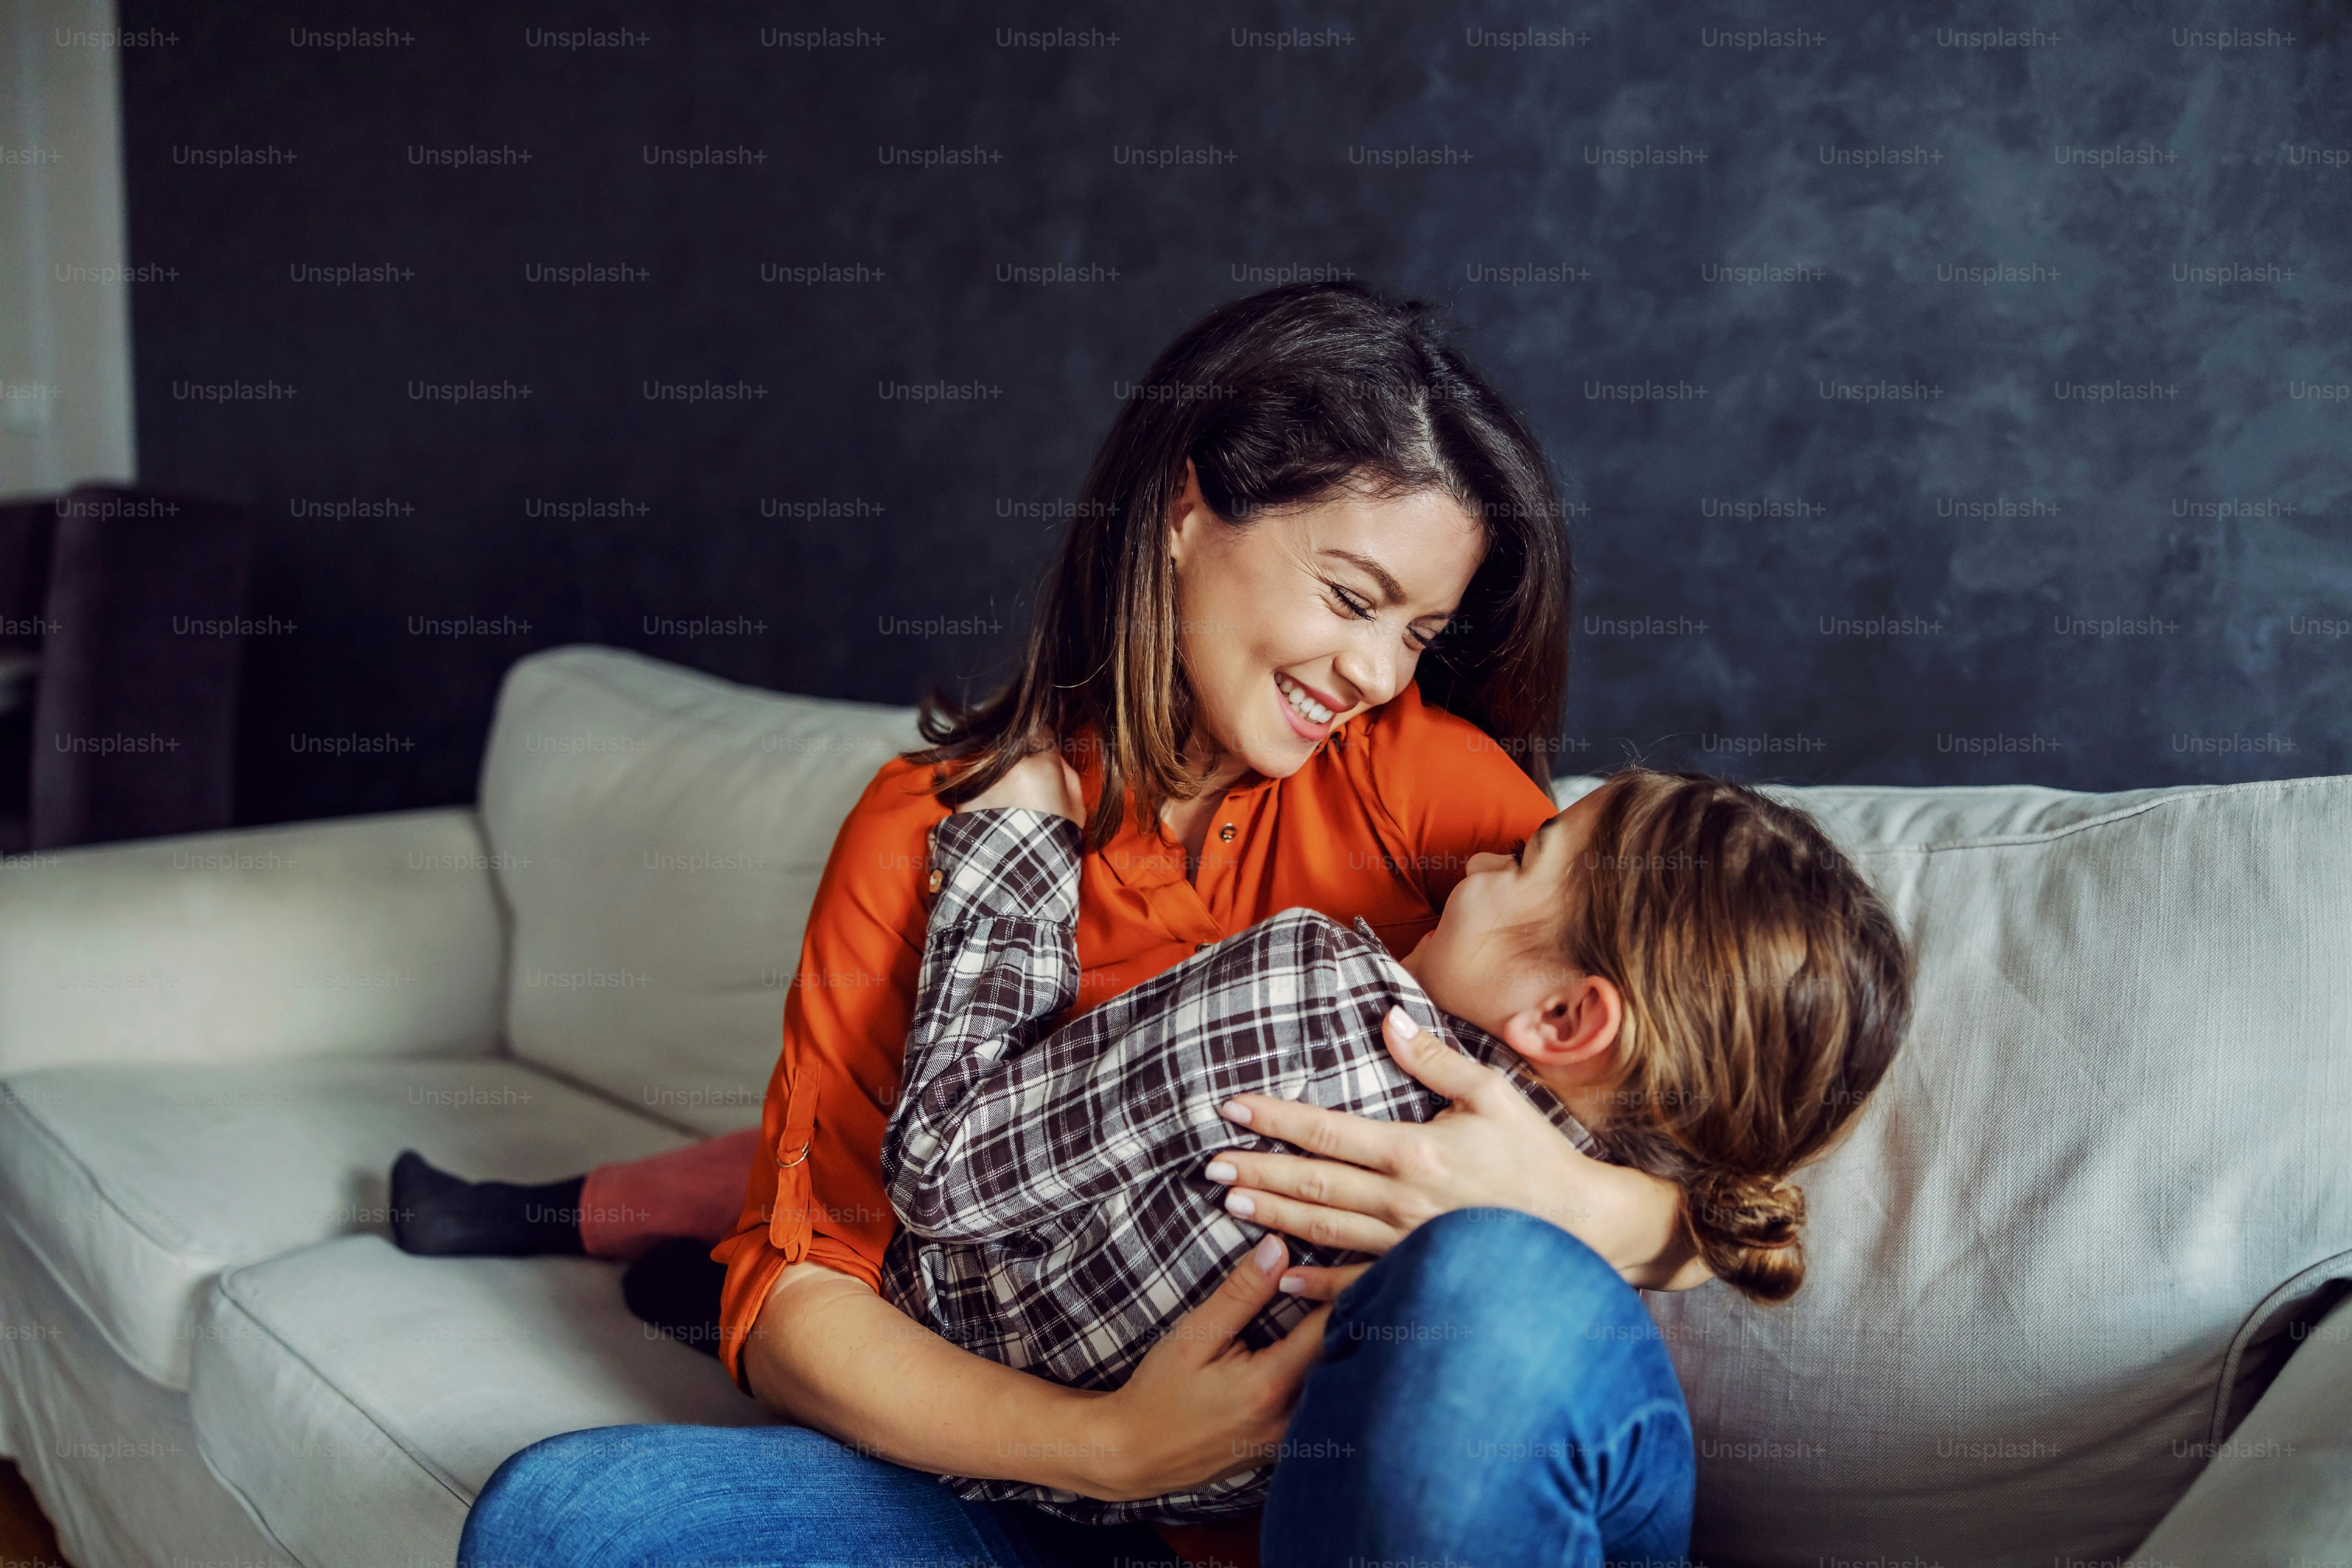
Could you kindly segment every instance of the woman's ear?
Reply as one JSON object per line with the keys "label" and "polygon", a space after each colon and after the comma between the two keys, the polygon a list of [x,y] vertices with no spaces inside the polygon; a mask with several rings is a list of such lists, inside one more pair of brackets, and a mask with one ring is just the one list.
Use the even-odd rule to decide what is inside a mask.
{"label": "woman's ear", "polygon": [[1198,545],[1202,534],[1210,521],[1210,515],[1201,494],[1194,465],[1188,458],[1184,465],[1180,490],[1171,506],[1168,525],[1171,560],[1181,573],[1188,555]]}
{"label": "woman's ear", "polygon": [[1580,975],[1546,994],[1534,1005],[1506,1020],[1500,1037],[1534,1066],[1598,1081],[1612,1070],[1624,1013],[1622,996],[1612,982],[1600,976]]}

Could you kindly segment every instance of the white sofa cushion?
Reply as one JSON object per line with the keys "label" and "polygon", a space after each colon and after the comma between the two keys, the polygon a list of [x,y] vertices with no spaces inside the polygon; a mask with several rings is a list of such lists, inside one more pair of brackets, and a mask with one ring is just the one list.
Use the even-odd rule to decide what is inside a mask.
{"label": "white sofa cushion", "polygon": [[24,854],[0,864],[0,1074],[85,1060],[216,1061],[342,1056],[483,1055],[496,1047],[506,959],[503,924],[486,845],[472,810],[436,810]]}
{"label": "white sofa cushion", "polygon": [[512,1060],[478,1058],[452,1061],[310,1061],[229,1066],[103,1066],[49,1068],[16,1076],[0,1086],[0,1213],[131,1366],[168,1388],[187,1387],[192,1326],[200,1287],[220,1269],[351,1232],[388,1230],[386,1180],[391,1161],[404,1146],[470,1177],[546,1182],[580,1172],[594,1162],[643,1157],[686,1142],[677,1131]]}
{"label": "white sofa cushion", "polygon": [[[626,1310],[615,1266],[578,1258],[437,1259],[406,1257],[378,1237],[350,1237],[226,1273],[208,1293],[190,1400],[205,1458],[295,1558],[311,1564],[404,1563],[419,1568],[453,1562],[467,1510],[496,1467],[512,1452],[556,1433],[621,1424],[769,1425],[773,1418],[732,1385],[714,1359],[657,1336]],[[812,1434],[780,1430],[777,1463]]]}
{"label": "white sofa cushion", "polygon": [[780,1047],[782,1010],[814,890],[841,821],[885,760],[918,742],[911,711],[762,692],[616,650],[577,647],[536,655],[517,664],[503,687],[482,775],[481,808],[514,922],[506,1028],[512,1051],[684,1126],[712,1134],[755,1124]]}
{"label": "white sofa cushion", "polygon": [[1752,1307],[1721,1286],[1648,1300],[1684,1378],[1701,1449],[1696,1557],[1727,1565],[1911,1559],[2020,1568],[2126,1557],[2195,1478],[2286,1344],[2283,1318],[2352,1260],[2352,779],[2310,779],[2097,798],[2039,792],[1788,791],[1828,822],[1891,903],[1920,961],[1914,1026],[1891,1076],[1845,1142],[1802,1179],[1811,1204],[1809,1284],[1783,1308]]}

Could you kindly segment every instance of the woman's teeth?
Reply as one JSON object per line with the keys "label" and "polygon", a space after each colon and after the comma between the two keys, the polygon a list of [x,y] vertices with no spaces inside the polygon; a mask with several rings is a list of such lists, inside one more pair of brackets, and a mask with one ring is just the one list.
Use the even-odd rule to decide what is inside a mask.
{"label": "woman's teeth", "polygon": [[1296,683],[1277,671],[1275,678],[1279,689],[1294,710],[1312,725],[1327,724],[1332,718],[1332,711],[1310,697]]}

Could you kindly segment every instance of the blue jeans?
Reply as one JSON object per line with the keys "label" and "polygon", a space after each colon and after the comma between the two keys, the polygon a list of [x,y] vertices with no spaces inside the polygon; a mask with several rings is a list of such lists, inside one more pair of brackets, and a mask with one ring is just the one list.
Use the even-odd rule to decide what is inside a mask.
{"label": "blue jeans", "polygon": [[[1656,1568],[1685,1560],[1696,1471],[1690,1428],[1674,1373],[1640,1300],[1583,1244],[1541,1221],[1503,1210],[1467,1210],[1426,1223],[1354,1286],[1338,1306],[1279,1457],[1262,1534],[1265,1568],[1387,1561]],[[487,1484],[467,1521],[457,1568],[1048,1568],[1177,1562],[1142,1527],[1073,1527],[1025,1506],[963,1504],[930,1477],[870,1458],[801,1428],[610,1427],[549,1438],[509,1458]]]}
{"label": "blue jeans", "polygon": [[1656,1329],[1636,1294],[1589,1247],[1564,1231],[1513,1210],[1460,1210],[1423,1225],[1342,1296],[1285,1438],[1260,1537],[1266,1568],[1350,1563],[1631,1565],[1647,1568],[1683,1563],[1687,1551],[1696,1468],[1691,1430],[1679,1385]]}

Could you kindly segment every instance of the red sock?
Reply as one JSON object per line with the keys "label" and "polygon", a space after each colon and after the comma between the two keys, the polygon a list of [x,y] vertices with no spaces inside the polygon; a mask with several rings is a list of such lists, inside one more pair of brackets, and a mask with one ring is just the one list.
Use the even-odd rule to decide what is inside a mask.
{"label": "red sock", "polygon": [[761,1130],[751,1128],[635,1162],[597,1166],[586,1174],[580,1199],[582,1240],[588,1256],[631,1262],[665,1237],[692,1237],[714,1245],[736,1229]]}

